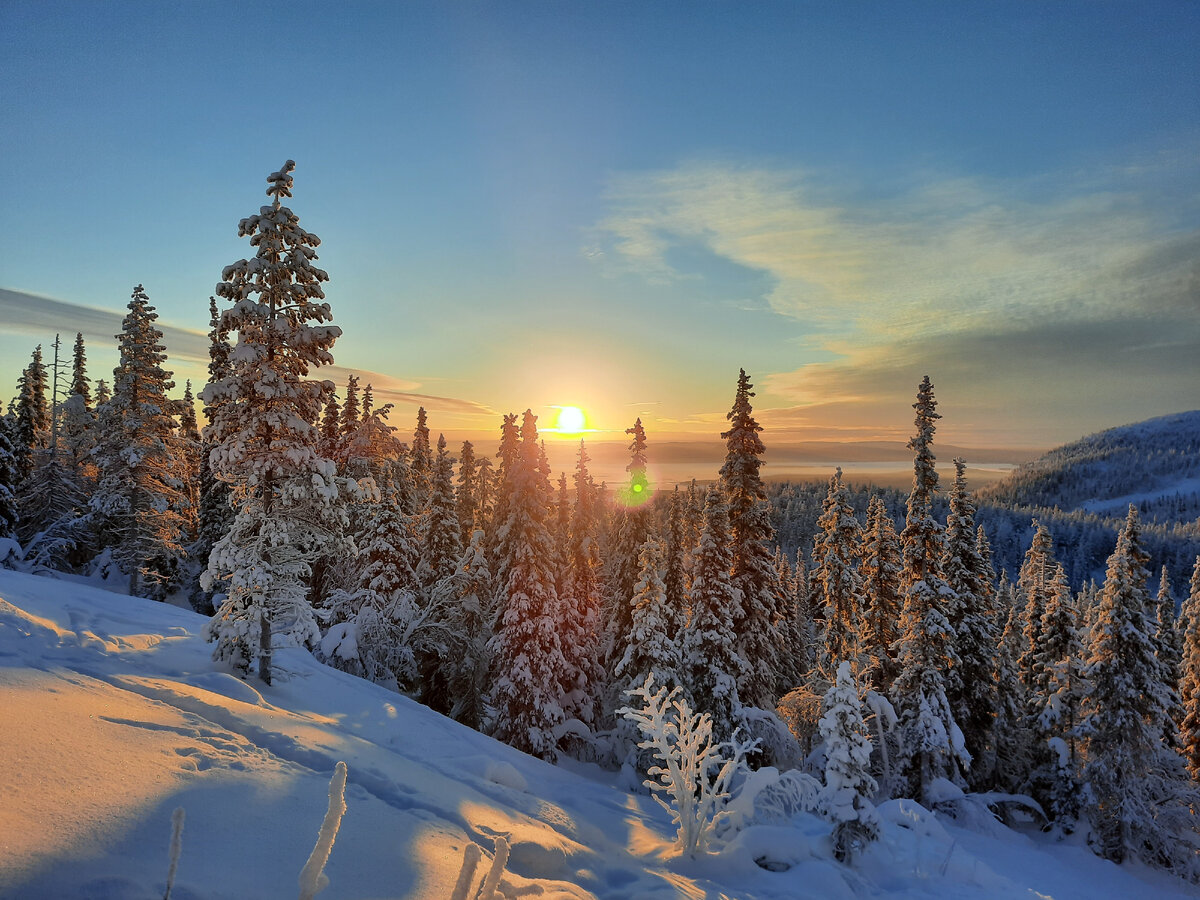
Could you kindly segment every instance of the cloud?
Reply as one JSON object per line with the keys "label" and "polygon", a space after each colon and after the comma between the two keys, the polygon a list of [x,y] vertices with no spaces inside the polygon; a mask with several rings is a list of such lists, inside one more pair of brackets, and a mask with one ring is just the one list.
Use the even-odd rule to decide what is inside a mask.
{"label": "cloud", "polygon": [[791,337],[803,362],[794,370],[759,377],[768,395],[828,416],[836,410],[850,427],[860,425],[924,374],[972,395],[972,406],[999,413],[1022,405],[1018,391],[1030,391],[1029,407],[1066,425],[1107,406],[1119,418],[1145,404],[1145,392],[1172,407],[1194,405],[1200,380],[1194,360],[1200,357],[1200,242],[1196,191],[1166,195],[1161,186],[1184,165],[1183,183],[1195,183],[1196,164],[1173,155],[1151,163],[1066,176],[1007,181],[922,175],[870,197],[862,186],[839,184],[814,172],[693,163],[672,171],[620,176],[609,188],[610,212],[595,229],[600,265],[620,264],[660,280],[696,276],[676,267],[696,256],[673,253],[673,248],[698,244],[725,260],[770,276],[765,298],[774,312],[798,323]]}
{"label": "cloud", "polygon": [[[42,337],[51,333],[63,333],[65,343],[69,346],[68,336],[80,331],[88,343],[95,342],[105,346],[113,343],[122,326],[124,312],[95,308],[18,291],[0,288],[0,319],[7,329]],[[197,362],[207,362],[209,342],[207,333],[166,324],[161,319],[155,324],[163,334],[163,342],[171,357]]]}
{"label": "cloud", "polygon": [[[91,307],[23,292],[0,288],[0,318],[6,329],[42,337],[52,333],[63,332],[65,345],[70,346],[69,334],[82,332],[86,342],[107,346],[113,345],[115,335],[121,331],[124,312]],[[361,388],[371,383],[377,403],[423,405],[431,410],[495,418],[497,414],[486,405],[469,400],[419,393],[420,382],[362,369],[334,365],[312,370],[312,377],[332,381],[342,390],[351,374],[358,375]],[[174,326],[159,319],[156,324],[163,335],[163,341],[170,359],[208,365],[210,340],[206,332]]]}

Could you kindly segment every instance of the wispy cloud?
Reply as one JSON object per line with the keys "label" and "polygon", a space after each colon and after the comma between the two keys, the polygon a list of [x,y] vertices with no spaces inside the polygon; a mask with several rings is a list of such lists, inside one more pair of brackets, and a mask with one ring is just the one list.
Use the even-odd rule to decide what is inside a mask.
{"label": "wispy cloud", "polygon": [[[91,307],[0,287],[0,319],[7,330],[29,334],[41,339],[53,333],[63,333],[65,345],[70,346],[70,337],[77,332],[83,333],[86,343],[108,347],[122,328],[124,312]],[[371,385],[377,402],[424,406],[430,410],[474,416],[497,417],[495,411],[483,404],[470,400],[417,392],[422,382],[364,369],[333,365],[314,369],[311,376],[334,382],[341,394],[351,374],[358,376],[360,388]],[[156,324],[163,335],[163,343],[171,360],[207,365],[211,340],[206,332],[176,326],[159,319]]]}
{"label": "wispy cloud", "polygon": [[[1151,162],[1064,177],[1004,183],[963,177],[913,177],[910,184],[866,201],[857,186],[833,183],[815,173],[694,163],[673,171],[621,176],[610,187],[610,213],[595,229],[602,265],[622,264],[661,280],[696,275],[678,271],[674,247],[698,243],[719,257],[771,276],[765,299],[776,313],[796,320],[809,339],[795,370],[759,377],[766,392],[801,406],[837,407],[842,415],[896,400],[898,378],[914,383],[924,371],[979,393],[989,409],[1019,403],[1014,391],[1040,389],[1034,403],[1045,414],[1106,404],[1133,409],[1150,384],[1167,405],[1193,404],[1200,379],[1200,234],[1196,193],[1166,197],[1160,183],[1183,166],[1187,183],[1195,183],[1196,163],[1172,156]],[[1144,371],[1146,381],[1122,383],[1114,367]]]}

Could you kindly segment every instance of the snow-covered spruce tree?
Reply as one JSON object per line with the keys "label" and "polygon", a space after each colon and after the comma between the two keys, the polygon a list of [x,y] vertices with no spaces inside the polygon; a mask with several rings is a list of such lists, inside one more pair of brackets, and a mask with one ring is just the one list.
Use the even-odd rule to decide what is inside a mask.
{"label": "snow-covered spruce tree", "polygon": [[417,545],[394,492],[386,483],[378,502],[366,505],[355,540],[360,550],[356,583],[348,589],[334,590],[330,596],[329,616],[331,623],[320,644],[320,655],[334,666],[382,685],[409,691],[417,689],[417,656],[422,635],[417,579],[414,571],[418,556]]}
{"label": "snow-covered spruce tree", "polygon": [[0,423],[0,539],[15,539],[18,520],[18,508],[15,490],[17,479],[16,459],[5,427]]}
{"label": "snow-covered spruce tree", "polygon": [[863,615],[863,591],[856,558],[862,539],[862,533],[849,501],[849,496],[839,467],[830,481],[822,512],[817,522],[818,532],[814,540],[812,559],[814,567],[810,582],[819,593],[823,616],[822,651],[817,664],[822,677],[831,684],[836,677],[837,667],[844,661],[850,662],[856,674],[863,666],[857,639]]}
{"label": "snow-covered spruce tree", "polygon": [[453,460],[449,454],[444,435],[439,435],[436,454],[429,484],[428,503],[424,521],[422,556],[418,569],[418,577],[423,587],[428,588],[441,579],[454,572],[463,553],[458,515],[453,485]]}
{"label": "snow-covered spruce tree", "polygon": [[554,590],[555,574],[550,567],[552,547],[546,519],[551,488],[542,466],[535,415],[528,409],[523,419],[519,452],[508,473],[507,519],[501,530],[505,577],[498,629],[491,644],[494,678],[491,703],[495,711],[492,735],[520,750],[552,761],[557,755],[554,729],[564,720],[563,699],[570,687],[570,676],[558,636],[559,603]]}
{"label": "snow-covered spruce tree", "polygon": [[96,419],[92,404],[90,381],[87,375],[86,351],[82,333],[77,333],[73,351],[72,376],[67,398],[60,408],[61,422],[60,440],[72,471],[72,479],[85,490],[90,490],[96,479],[97,470],[89,455],[96,442]]}
{"label": "snow-covered spruce tree", "polygon": [[878,837],[881,823],[870,798],[876,793],[878,787],[870,772],[871,744],[866,735],[860,700],[849,661],[841,661],[837,667],[834,683],[824,695],[819,730],[824,744],[825,766],[825,784],[819,796],[819,809],[834,824],[833,839],[835,857],[840,861],[847,861]]}
{"label": "snow-covered spruce tree", "polygon": [[13,442],[19,482],[31,476],[36,464],[36,453],[49,446],[50,429],[49,410],[46,397],[47,383],[46,368],[43,362],[40,343],[31,354],[31,360],[18,380],[18,394],[15,411],[16,427]]}
{"label": "snow-covered spruce tree", "polygon": [[[202,436],[198,521],[198,537],[191,550],[192,555],[203,562],[207,561],[213,547],[229,530],[234,518],[229,484],[219,479],[213,470],[210,457],[215,445],[212,430],[217,408],[212,401],[205,400],[202,409],[206,424]],[[209,297],[210,322],[209,345],[208,384],[216,384],[227,378],[231,372],[230,359],[232,348],[214,297]],[[193,604],[203,611],[212,612],[211,596],[202,591],[193,600]]]}
{"label": "snow-covered spruce tree", "polygon": [[765,450],[759,434],[762,430],[754,418],[750,400],[754,395],[749,378],[743,368],[740,372],[733,406],[727,416],[731,427],[720,436],[726,441],[726,456],[720,471],[720,484],[728,505],[731,540],[731,572],[733,585],[740,593],[740,616],[733,621],[737,652],[746,664],[739,686],[739,695],[745,704],[766,709],[774,708],[776,652],[779,642],[773,624],[775,620],[772,557],[774,537],[765,490],[759,472]]}
{"label": "snow-covered spruce tree", "polygon": [[805,663],[806,641],[807,634],[802,609],[798,603],[795,588],[795,575],[782,548],[776,547],[775,563],[777,594],[776,605],[777,619],[775,624],[781,643],[777,657],[776,693],[781,697],[804,680],[809,673]]}
{"label": "snow-covered spruce tree", "polygon": [[565,585],[561,601],[563,619],[560,631],[563,654],[571,673],[571,688],[565,697],[564,714],[594,728],[597,723],[606,680],[600,657],[601,613],[603,602],[599,540],[595,518],[594,488],[587,467],[589,458],[581,439],[577,466],[574,474],[575,498],[571,517]]}
{"label": "snow-covered spruce tree", "polygon": [[1165,564],[1161,571],[1158,591],[1154,604],[1156,624],[1155,635],[1155,654],[1160,666],[1160,678],[1167,687],[1170,697],[1168,716],[1164,724],[1164,740],[1168,745],[1178,749],[1179,728],[1183,718],[1183,711],[1178,691],[1180,680],[1182,649],[1176,629],[1175,604],[1167,568]]}
{"label": "snow-covered spruce tree", "polygon": [[666,593],[661,574],[663,551],[661,544],[653,537],[647,539],[639,556],[638,577],[631,600],[631,624],[628,642],[612,673],[616,683],[623,694],[646,681],[648,675],[660,684],[671,685],[680,684],[680,653],[676,633],[672,631],[673,619],[666,603]]}
{"label": "snow-covered spruce tree", "polygon": [[179,405],[179,426],[175,434],[174,454],[181,465],[181,475],[184,485],[185,503],[179,510],[184,522],[184,534],[193,541],[198,537],[199,520],[201,459],[203,448],[194,406],[195,401],[190,380],[186,380],[183,400]]}
{"label": "snow-covered spruce tree", "polygon": [[929,787],[940,777],[961,784],[970,759],[945,693],[945,673],[958,664],[953,632],[944,610],[955,601],[939,570],[943,533],[932,513],[932,502],[938,481],[931,445],[938,417],[931,381],[926,375],[918,389],[915,424],[918,430],[907,446],[914,451],[914,484],[908,500],[906,525],[901,536],[903,552],[903,601],[898,656],[901,671],[893,685],[892,694],[902,736],[902,748],[897,767],[907,780],[907,794],[925,803]]}
{"label": "snow-covered spruce tree", "polygon": [[157,314],[140,284],[134,289],[118,340],[120,355],[104,426],[94,454],[100,470],[99,484],[89,503],[102,522],[101,534],[115,561],[129,577],[129,594],[163,599],[184,552],[181,543],[185,521],[179,511],[187,505],[185,469],[177,455],[174,414],[177,406],[167,395],[174,383],[162,364],[166,361],[161,332],[156,326]]}
{"label": "snow-covered spruce tree", "polygon": [[489,569],[483,550],[483,532],[476,529],[454,573],[434,587],[434,604],[444,603],[448,613],[447,627],[457,652],[452,653],[446,672],[446,690],[451,703],[449,713],[452,718],[477,730],[482,727],[485,716],[484,701],[488,694],[488,675],[490,663],[487,644],[491,637],[495,618],[494,589]]}
{"label": "snow-covered spruce tree", "polygon": [[877,692],[886,695],[899,671],[893,647],[899,637],[898,627],[901,605],[900,585],[902,562],[900,543],[890,514],[881,498],[873,494],[869,502],[860,569],[864,602],[858,641],[865,662],[864,679]]}
{"label": "snow-covered spruce tree", "polygon": [[501,429],[501,436],[496,456],[499,462],[495,475],[495,491],[493,497],[492,513],[487,531],[487,557],[493,564],[493,574],[500,589],[507,583],[507,562],[512,554],[506,545],[508,537],[504,527],[509,515],[509,505],[513,482],[521,447],[521,431],[517,423],[518,414],[504,414]]}
{"label": "snow-covered spruce tree", "polygon": [[734,622],[739,616],[740,598],[730,579],[730,555],[727,512],[723,496],[717,487],[708,489],[699,547],[695,555],[692,579],[690,624],[684,634],[681,663],[687,687],[696,709],[711,718],[713,733],[719,742],[730,739],[734,731],[740,706],[737,685],[745,664],[737,652]]}
{"label": "snow-covered spruce tree", "polygon": [[433,455],[430,439],[430,430],[427,424],[427,414],[424,407],[419,407],[417,417],[417,424],[413,434],[413,439],[410,450],[410,470],[418,508],[423,510],[427,502],[433,476]]}
{"label": "snow-covered spruce tree", "polygon": [[684,501],[676,486],[675,490],[667,499],[667,520],[665,529],[663,581],[666,594],[666,606],[671,616],[671,633],[681,638],[688,621],[687,579],[685,565],[687,549],[684,545],[684,538],[682,518]]}
{"label": "snow-covered spruce tree", "polygon": [[1040,665],[1047,673],[1046,692],[1034,729],[1037,739],[1051,749],[1043,773],[1035,773],[1031,779],[1044,807],[1054,821],[1064,825],[1077,818],[1081,807],[1082,795],[1079,781],[1080,759],[1077,736],[1083,700],[1087,692],[1087,683],[1084,675],[1085,649],[1081,640],[1076,610],[1064,569],[1060,564],[1056,569],[1049,602],[1042,619]]}
{"label": "snow-covered spruce tree", "polygon": [[464,440],[461,448],[455,495],[460,532],[461,543],[465,546],[470,543],[474,531],[482,526],[479,510],[479,481],[473,443],[468,440]]}
{"label": "snow-covered spruce tree", "polygon": [[[1195,845],[1181,829],[1194,832],[1178,753],[1162,745],[1163,724],[1169,714],[1170,696],[1155,655],[1155,627],[1147,589],[1146,554],[1142,548],[1137,510],[1132,504],[1108,565],[1091,638],[1086,673],[1091,689],[1084,703],[1080,734],[1086,741],[1084,779],[1089,787],[1088,817],[1092,828],[1091,843],[1095,853],[1119,863],[1134,854],[1149,864],[1176,867],[1195,859]],[[1173,777],[1172,764],[1179,769],[1179,777]]]}
{"label": "snow-covered spruce tree", "polygon": [[1183,636],[1183,647],[1180,668],[1180,696],[1183,713],[1180,729],[1180,746],[1190,772],[1194,780],[1200,781],[1200,555],[1193,566],[1188,595],[1181,610],[1181,621],[1185,624]]}
{"label": "snow-covered spruce tree", "polygon": [[1034,695],[1045,693],[1045,673],[1038,668],[1037,655],[1040,638],[1041,622],[1051,593],[1054,573],[1057,563],[1054,554],[1054,541],[1048,529],[1041,522],[1034,520],[1035,535],[1022,563],[1017,585],[1019,598],[1022,603],[1023,641],[1018,663],[1022,684],[1032,700]]}
{"label": "snow-covered spruce tree", "polygon": [[996,711],[993,732],[993,746],[990,762],[990,786],[1005,792],[1018,792],[1024,785],[1031,767],[1030,739],[1028,734],[1026,693],[1020,680],[1017,660],[1022,638],[1020,612],[1015,601],[1015,588],[1007,579],[1007,574],[1003,572],[997,594],[999,611],[1007,611],[1006,617],[994,660],[993,681],[996,686]]}
{"label": "snow-covered spruce tree", "polygon": [[[948,619],[954,631],[954,643],[959,662],[947,675],[947,696],[956,721],[962,731],[965,745],[973,760],[982,761],[991,749],[996,700],[992,679],[993,661],[998,633],[995,624],[995,611],[991,607],[992,591],[979,550],[974,506],[967,491],[964,460],[958,457],[954,461],[956,476],[949,500],[950,509],[945,534],[943,575],[955,598],[948,612]],[[972,774],[972,783],[981,783],[988,775],[986,766],[976,766],[978,772]]]}
{"label": "snow-covered spruce tree", "polygon": [[344,402],[342,403],[340,413],[339,432],[344,440],[356,432],[360,422],[360,408],[358,396],[358,384],[359,380],[356,374],[352,373],[348,375]]}
{"label": "snow-covered spruce tree", "polygon": [[320,426],[319,449],[325,457],[336,461],[340,460],[342,453],[342,430],[340,405],[336,393],[331,391],[326,399]]}
{"label": "snow-covered spruce tree", "polygon": [[616,525],[613,539],[606,548],[607,584],[609,591],[606,620],[608,628],[606,657],[609,671],[613,671],[625,652],[630,640],[632,606],[630,602],[639,574],[639,555],[652,533],[652,525],[647,506],[652,493],[647,472],[646,435],[640,417],[625,432],[631,436],[630,450],[631,459],[626,468],[630,480],[617,494]]}
{"label": "snow-covered spruce tree", "polygon": [[272,640],[312,646],[319,634],[305,585],[312,560],[322,553],[355,551],[347,538],[343,493],[350,485],[338,480],[334,463],[318,452],[316,422],[330,384],[306,378],[311,367],[333,363],[330,349],[342,330],[333,324],[321,285],[329,275],[314,265],[319,238],[301,228],[298,217],[280,201],[292,195],[294,162],[290,161],[268,177],[271,204],[239,223],[239,236],[248,237],[257,255],[226,267],[215,292],[233,304],[222,313],[221,329],[239,337],[230,359],[230,374],[206,387],[200,398],[216,411],[208,434],[215,445],[209,460],[216,475],[232,485],[238,512],[229,532],[214,547],[202,580],[207,590],[220,583],[227,595],[205,632],[217,644],[213,655],[245,673],[256,657],[262,679],[270,683]]}

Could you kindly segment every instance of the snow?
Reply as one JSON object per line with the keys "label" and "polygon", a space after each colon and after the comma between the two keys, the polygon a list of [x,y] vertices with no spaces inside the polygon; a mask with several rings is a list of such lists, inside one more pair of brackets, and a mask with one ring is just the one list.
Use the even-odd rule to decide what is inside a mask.
{"label": "snow", "polygon": [[985,898],[1200,898],[1200,889],[1135,863],[1119,867],[1091,855],[1078,834],[1056,843],[1031,827],[1026,834],[995,825],[971,831],[908,800],[880,804],[881,836],[851,867],[834,862],[828,823],[795,804],[789,815],[748,815],[693,860],[670,853],[674,832],[670,817],[648,797],[618,788],[618,774],[573,761],[551,766],[456,724],[391,691],[327,667],[298,647],[276,651],[277,676],[272,687],[229,675],[200,636],[205,618],[174,606],[123,596],[83,584],[2,570],[0,574],[0,754],[6,773],[0,788],[0,897],[135,900],[163,895],[166,888],[175,808],[187,810],[173,899],[296,898],[297,880],[330,804],[330,782],[339,761],[347,763],[346,812],[324,871],[330,882],[319,898],[440,899],[452,896],[465,858],[478,857],[475,884],[491,871],[498,847],[509,847],[500,888],[540,890],[542,898],[628,898],[726,897],[732,900],[793,900],[810,897]]}

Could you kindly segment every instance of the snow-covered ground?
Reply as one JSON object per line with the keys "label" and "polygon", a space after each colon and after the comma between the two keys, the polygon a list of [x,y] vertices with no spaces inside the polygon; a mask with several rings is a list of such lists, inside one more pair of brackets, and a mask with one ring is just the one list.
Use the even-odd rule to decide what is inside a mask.
{"label": "snow-covered ground", "polygon": [[324,667],[303,651],[278,652],[279,677],[272,687],[236,678],[210,661],[210,648],[198,637],[204,620],[191,612],[74,583],[0,571],[0,897],[141,900],[163,896],[173,809],[186,808],[182,855],[172,897],[183,900],[292,898],[328,804],[328,782],[339,759],[349,765],[348,808],[326,869],[331,884],[320,898],[449,898],[468,843],[484,849],[483,875],[499,834],[513,845],[505,880],[549,898],[903,898],[1198,898],[1200,890],[1136,863],[1117,868],[1072,841],[1057,843],[980,819],[969,829],[903,800],[883,805],[883,839],[852,867],[833,862],[826,823],[804,813],[785,823],[751,824],[701,860],[673,857],[669,817],[648,797],[621,789],[614,774],[574,762],[555,767],[530,758],[377,686]]}

